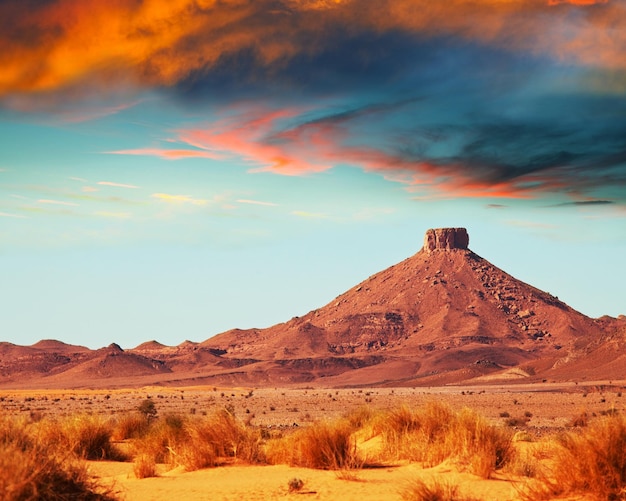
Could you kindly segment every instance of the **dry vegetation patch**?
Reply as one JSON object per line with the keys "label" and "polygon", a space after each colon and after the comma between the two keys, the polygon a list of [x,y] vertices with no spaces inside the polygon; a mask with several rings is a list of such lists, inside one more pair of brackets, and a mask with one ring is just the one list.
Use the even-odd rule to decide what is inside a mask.
{"label": "dry vegetation patch", "polygon": [[85,464],[69,451],[65,450],[56,443],[42,439],[37,426],[23,419],[8,418],[3,416],[0,420],[0,492],[4,501],[17,501],[43,499],[70,500],[107,500],[113,498],[88,476]]}
{"label": "dry vegetation patch", "polygon": [[552,457],[549,465],[544,469],[536,482],[528,486],[526,499],[550,499],[555,496],[567,494],[584,494],[592,496],[594,499],[611,501],[626,500],[626,416],[609,414],[592,421],[589,426],[581,430],[576,429],[562,434],[552,439]]}

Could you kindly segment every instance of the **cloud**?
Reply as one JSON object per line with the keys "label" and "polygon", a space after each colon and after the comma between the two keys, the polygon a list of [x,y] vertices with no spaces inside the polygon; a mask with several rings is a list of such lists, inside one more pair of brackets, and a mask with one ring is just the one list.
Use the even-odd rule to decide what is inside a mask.
{"label": "cloud", "polygon": [[168,160],[176,160],[190,158],[196,158],[219,159],[221,156],[208,151],[204,151],[185,149],[146,148],[140,148],[136,149],[131,149],[103,152],[109,154],[124,155],[153,156]]}
{"label": "cloud", "polygon": [[95,214],[94,215],[101,217],[117,219],[128,219],[132,217],[132,214],[127,212],[119,212],[101,211],[97,211],[93,213]]}
{"label": "cloud", "polygon": [[247,199],[240,199],[236,200],[237,203],[264,206],[273,207],[278,206],[278,204],[271,202],[260,201]]}
{"label": "cloud", "polygon": [[586,207],[599,206],[614,205],[616,202],[609,200],[584,200],[582,201],[573,201],[556,204],[548,207]]}
{"label": "cloud", "polygon": [[0,212],[0,217],[13,218],[26,218],[27,216],[16,214],[8,213],[4,212]]}
{"label": "cloud", "polygon": [[338,165],[352,165],[401,183],[418,198],[441,197],[534,198],[552,193],[626,202],[625,84],[626,80],[626,3],[622,1],[562,0],[450,0],[442,3],[425,0],[336,1],[274,0],[208,2],[204,0],[123,0],[91,5],[78,0],[49,0],[42,2],[9,0],[0,3],[0,78],[0,106],[21,106],[23,110],[52,109],[57,105],[71,113],[90,115],[95,108],[115,113],[138,101],[137,93],[172,101],[207,119],[177,131],[174,141],[185,147],[139,147],[105,152],[110,154],[155,156],[166,160],[239,158],[249,163],[251,171],[296,176],[319,174]]}
{"label": "cloud", "polygon": [[309,219],[327,219],[330,217],[328,214],[322,213],[313,212],[297,210],[296,211],[292,211],[292,215],[302,218]]}
{"label": "cloud", "polygon": [[70,206],[78,206],[79,204],[71,202],[55,200],[45,199],[40,199],[36,201],[38,202],[36,203],[43,204],[57,205]]}
{"label": "cloud", "polygon": [[99,185],[106,186],[123,188],[130,189],[135,189],[139,188],[138,186],[127,184],[113,182],[107,181],[100,181],[96,183]]}
{"label": "cloud", "polygon": [[[626,67],[623,54],[625,11],[623,1],[603,2],[587,0],[553,1],[450,0],[443,3],[426,0],[403,0],[315,2],[300,0],[269,0],[212,2],[192,0],[117,0],[103,4],[87,4],[80,0],[49,0],[42,2],[6,1],[0,3],[0,45],[5,47],[0,58],[3,70],[0,80],[0,94],[41,93],[88,82],[98,83],[101,88],[121,86],[163,88],[182,84],[183,89],[203,75],[216,83],[237,81],[233,76],[237,71],[245,82],[274,79],[295,86],[304,82],[297,70],[309,63],[325,63],[320,75],[341,79],[340,72],[355,79],[364,75],[386,57],[385,44],[359,51],[368,40],[397,36],[422,37],[456,37],[466,42],[504,46],[513,51],[527,51],[603,67]],[[333,58],[336,47],[350,49],[351,59]]]}
{"label": "cloud", "polygon": [[202,199],[197,199],[189,196],[183,195],[176,195],[161,193],[153,193],[151,197],[167,203],[184,204],[189,204],[202,206],[208,204],[210,200]]}

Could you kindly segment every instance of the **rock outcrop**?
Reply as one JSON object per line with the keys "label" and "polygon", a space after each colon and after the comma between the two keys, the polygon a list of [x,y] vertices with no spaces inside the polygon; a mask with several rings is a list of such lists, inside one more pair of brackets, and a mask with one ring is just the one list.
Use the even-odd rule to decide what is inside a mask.
{"label": "rock outcrop", "polygon": [[428,229],[425,234],[423,248],[425,252],[431,252],[438,250],[468,249],[469,241],[469,236],[465,228],[438,228],[436,229]]}

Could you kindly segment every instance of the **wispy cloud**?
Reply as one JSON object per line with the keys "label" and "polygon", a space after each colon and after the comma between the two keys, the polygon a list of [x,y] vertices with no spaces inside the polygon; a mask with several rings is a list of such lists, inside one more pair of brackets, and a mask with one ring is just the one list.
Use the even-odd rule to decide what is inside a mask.
{"label": "wispy cloud", "polygon": [[17,214],[8,213],[4,212],[0,212],[0,217],[13,218],[25,218],[28,216]]}
{"label": "wispy cloud", "polygon": [[208,204],[210,200],[194,198],[190,196],[184,195],[178,195],[162,193],[153,193],[151,197],[167,203],[182,204],[189,204],[202,206]]}
{"label": "wispy cloud", "polygon": [[136,149],[130,149],[104,152],[108,154],[124,155],[147,156],[153,156],[168,160],[176,160],[192,158],[218,159],[223,158],[221,155],[208,151],[185,149],[146,148],[140,148]]}
{"label": "wispy cloud", "polygon": [[274,207],[280,205],[272,202],[261,201],[246,199],[237,199],[236,202],[243,204],[247,204],[263,206]]}
{"label": "wispy cloud", "polygon": [[586,207],[601,206],[614,205],[616,202],[609,200],[584,200],[582,201],[575,201],[565,202],[548,206],[553,208],[566,207]]}
{"label": "wispy cloud", "polygon": [[297,211],[292,211],[292,215],[302,218],[309,219],[327,219],[331,217],[328,214],[315,212],[296,210]]}
{"label": "wispy cloud", "polygon": [[101,181],[97,182],[98,185],[114,187],[132,189],[138,189],[139,187],[134,185],[119,183],[107,181]]}
{"label": "wispy cloud", "polygon": [[88,182],[88,180],[80,177],[76,177],[72,176],[68,178],[68,179],[79,182],[86,183]]}
{"label": "wispy cloud", "polygon": [[101,211],[97,211],[93,213],[95,214],[94,215],[101,217],[117,219],[130,219],[132,216],[132,214],[128,212],[119,212]]}
{"label": "wispy cloud", "polygon": [[38,202],[36,203],[43,204],[57,205],[70,206],[78,206],[79,204],[71,202],[55,200],[47,199],[40,199],[36,201]]}

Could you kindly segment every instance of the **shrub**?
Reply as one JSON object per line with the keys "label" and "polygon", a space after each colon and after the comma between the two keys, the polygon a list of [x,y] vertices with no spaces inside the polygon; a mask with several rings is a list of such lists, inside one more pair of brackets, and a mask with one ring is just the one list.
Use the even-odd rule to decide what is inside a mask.
{"label": "shrub", "polygon": [[404,407],[390,412],[378,418],[376,426],[383,439],[386,454],[397,459],[407,459],[421,462],[428,466],[434,466],[449,458],[455,459],[461,466],[478,475],[487,478],[493,470],[501,468],[510,457],[511,445],[511,435],[508,431],[491,425],[482,417],[467,408],[455,413],[448,405],[433,402],[414,411]]}
{"label": "shrub", "polygon": [[44,439],[61,450],[70,451],[82,459],[97,460],[103,459],[120,460],[126,459],[123,455],[111,442],[113,429],[110,423],[100,417],[85,415],[76,415],[58,420],[40,422],[39,431]]}
{"label": "shrub", "polygon": [[157,410],[155,404],[150,398],[146,398],[148,399],[143,400],[141,404],[138,406],[137,410],[147,418],[154,418],[157,414]]}
{"label": "shrub", "polygon": [[555,495],[581,493],[589,494],[597,499],[610,500],[626,499],[626,417],[618,415],[603,417],[592,423],[580,433],[570,432],[563,434],[559,439],[554,469],[550,475],[544,475],[539,483],[531,486],[527,494],[528,499],[548,498]]}
{"label": "shrub", "polygon": [[123,414],[112,421],[112,439],[117,441],[132,438],[139,438],[147,433],[150,423],[146,416],[138,412]]}
{"label": "shrub", "polygon": [[260,432],[247,427],[226,410],[222,410],[209,417],[187,419],[175,414],[171,414],[155,421],[149,428],[148,432],[133,442],[138,456],[143,455],[150,458],[156,463],[166,463],[183,466],[189,471],[217,465],[227,460],[237,459],[252,463],[260,460]]}
{"label": "shrub", "polygon": [[404,501],[472,501],[472,498],[460,496],[458,493],[458,487],[450,484],[435,482],[427,483],[421,480],[417,479],[410,482],[401,492],[401,496]]}
{"label": "shrub", "polygon": [[136,477],[136,478],[140,479],[157,476],[156,469],[156,464],[153,457],[145,454],[140,454],[135,457],[133,467],[133,471]]}
{"label": "shrub", "polygon": [[5,418],[0,418],[0,492],[4,501],[16,501],[40,499],[79,500],[108,500],[113,498],[102,490],[88,475],[85,466],[74,458],[67,451],[63,454],[48,443],[41,441],[35,430],[22,421]]}
{"label": "shrub", "polygon": [[281,439],[270,442],[267,448],[267,459],[271,464],[287,463],[293,466],[299,466],[311,468],[336,470],[355,467],[358,463],[355,441],[352,436],[352,429],[348,422],[344,420],[330,422],[318,422],[297,431]]}
{"label": "shrub", "polygon": [[300,491],[303,487],[304,486],[304,482],[300,479],[296,477],[293,478],[288,481],[288,488],[289,492],[295,492]]}

